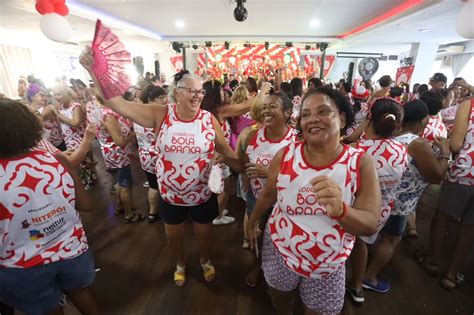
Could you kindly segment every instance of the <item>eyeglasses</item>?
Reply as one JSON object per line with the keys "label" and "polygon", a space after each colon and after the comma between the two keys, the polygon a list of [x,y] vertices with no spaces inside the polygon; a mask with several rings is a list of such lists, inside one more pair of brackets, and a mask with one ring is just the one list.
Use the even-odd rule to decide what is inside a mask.
{"label": "eyeglasses", "polygon": [[204,96],[206,94],[206,90],[204,89],[199,89],[199,90],[191,88],[183,87],[179,87],[177,88],[182,89],[186,90],[186,91],[194,96],[197,96],[195,95],[200,94]]}

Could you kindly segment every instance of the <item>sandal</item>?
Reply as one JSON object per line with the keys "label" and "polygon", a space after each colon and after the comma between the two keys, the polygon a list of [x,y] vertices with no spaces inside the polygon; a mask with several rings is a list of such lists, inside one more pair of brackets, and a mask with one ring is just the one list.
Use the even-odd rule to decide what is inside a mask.
{"label": "sandal", "polygon": [[155,214],[149,213],[148,216],[148,223],[151,224],[156,222],[160,220],[161,218],[159,214],[160,213],[153,213]]}
{"label": "sandal", "polygon": [[131,217],[125,217],[125,222],[126,224],[130,224],[140,222],[145,220],[146,218],[147,217],[143,214],[139,213],[133,213]]}
{"label": "sandal", "polygon": [[415,252],[415,259],[417,262],[428,275],[433,276],[438,276],[440,273],[440,268],[439,264],[430,261],[430,256],[424,253],[421,249],[417,249]]}
{"label": "sandal", "polygon": [[215,268],[212,264],[210,260],[208,260],[205,264],[201,263],[201,267],[203,268],[203,276],[205,280],[205,281],[209,283],[214,281],[215,279]]}
{"label": "sandal", "polygon": [[182,287],[186,284],[186,280],[185,265],[184,267],[177,265],[176,264],[176,269],[174,273],[174,281],[177,286]]}
{"label": "sandal", "polygon": [[450,291],[452,291],[457,288],[459,283],[458,283],[456,279],[449,278],[446,274],[444,277],[442,277],[439,283],[440,286],[444,289]]}
{"label": "sandal", "polygon": [[412,227],[408,229],[407,230],[405,237],[407,239],[413,240],[417,240],[418,238],[417,228]]}
{"label": "sandal", "polygon": [[118,216],[119,215],[123,214],[125,210],[123,209],[125,208],[119,208],[117,206],[114,212],[114,215]]}
{"label": "sandal", "polygon": [[244,238],[243,240],[242,247],[244,249],[250,249],[250,244],[248,239]]}

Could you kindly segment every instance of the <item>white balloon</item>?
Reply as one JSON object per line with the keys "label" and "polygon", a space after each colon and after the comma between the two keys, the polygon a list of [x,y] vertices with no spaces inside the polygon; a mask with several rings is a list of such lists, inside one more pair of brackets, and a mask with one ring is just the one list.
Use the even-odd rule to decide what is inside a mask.
{"label": "white balloon", "polygon": [[456,32],[461,36],[470,39],[474,39],[474,19],[473,21],[474,13],[474,0],[470,0],[470,1],[464,4],[458,16],[456,27]]}
{"label": "white balloon", "polygon": [[55,13],[49,13],[51,14],[46,14],[41,17],[40,24],[40,28],[44,35],[51,40],[58,42],[64,42],[68,40],[71,36],[72,30],[71,26],[65,17]]}

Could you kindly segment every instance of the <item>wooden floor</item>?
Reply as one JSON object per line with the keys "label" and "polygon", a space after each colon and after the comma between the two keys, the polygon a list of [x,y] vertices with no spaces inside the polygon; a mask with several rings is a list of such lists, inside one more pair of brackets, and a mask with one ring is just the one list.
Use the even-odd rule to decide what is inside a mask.
{"label": "wooden floor", "polygon": [[[196,242],[193,238],[192,225],[187,225],[188,282],[184,288],[177,287],[171,278],[175,263],[167,244],[162,221],[150,225],[146,222],[128,225],[123,224],[123,216],[114,216],[114,196],[109,194],[113,176],[106,172],[100,154],[95,146],[95,154],[100,184],[91,192],[97,201],[94,213],[81,215],[94,256],[96,268],[100,268],[93,286],[102,314],[274,314],[266,289],[265,281],[261,280],[257,288],[249,288],[244,283],[244,277],[252,261],[251,251],[241,249],[243,204],[239,199],[233,198],[229,207],[231,214],[237,218],[237,222],[231,225],[215,227],[213,233],[213,262],[217,270],[217,277],[214,283],[206,284],[202,277]],[[454,292],[447,292],[439,286],[436,279],[425,274],[412,258],[414,248],[428,245],[429,225],[434,210],[435,198],[426,193],[420,203],[418,227],[421,238],[417,244],[409,244],[404,241],[400,244],[393,259],[381,274],[382,278],[390,281],[392,288],[386,295],[365,291],[366,302],[360,307],[355,306],[346,298],[343,314],[405,314],[447,314],[474,314],[474,256],[471,251],[464,273],[466,280],[463,286]],[[144,177],[135,159],[133,166],[135,183],[134,192],[134,204],[137,209],[147,210],[146,189],[142,187]],[[454,228],[446,237],[446,252],[452,248]],[[71,306],[66,306],[66,315],[79,313]],[[295,314],[301,314],[301,305],[296,305]]]}

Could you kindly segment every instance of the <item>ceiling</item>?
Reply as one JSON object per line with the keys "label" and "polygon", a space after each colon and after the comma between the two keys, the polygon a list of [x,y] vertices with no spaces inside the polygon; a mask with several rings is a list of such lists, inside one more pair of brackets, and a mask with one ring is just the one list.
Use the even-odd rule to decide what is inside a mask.
{"label": "ceiling", "polygon": [[[67,17],[74,29],[71,42],[90,41],[93,33],[95,19],[100,18],[114,29],[121,38],[132,40],[148,40],[156,43],[156,39],[188,41],[199,41],[206,40],[221,41],[228,40],[233,41],[246,40],[259,42],[266,41],[282,42],[287,41],[302,42],[328,41],[334,47],[351,49],[357,46],[387,44],[407,44],[415,42],[431,41],[446,43],[466,40],[455,33],[456,17],[462,5],[462,0],[284,0],[247,0],[245,5],[249,13],[246,22],[236,22],[232,16],[236,4],[230,0],[67,0],[71,14]],[[34,8],[35,0],[1,0],[0,5],[0,28],[28,32],[39,32],[39,15]],[[310,24],[313,19],[319,20],[319,25],[313,28]],[[175,24],[178,19],[186,25],[179,29]],[[427,32],[419,32],[425,28]]]}

